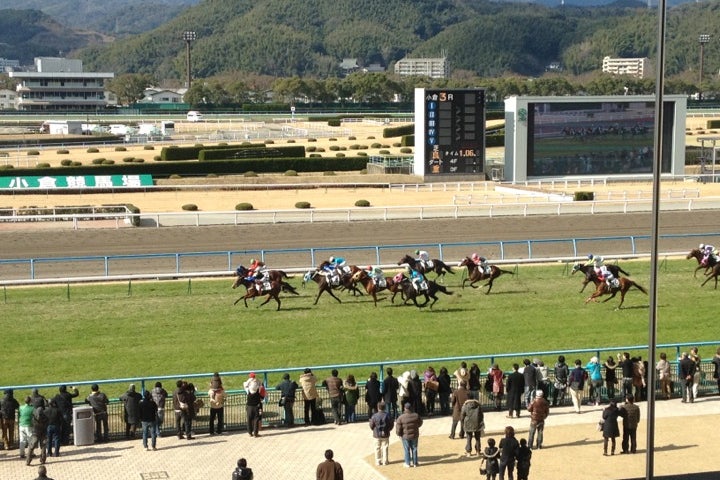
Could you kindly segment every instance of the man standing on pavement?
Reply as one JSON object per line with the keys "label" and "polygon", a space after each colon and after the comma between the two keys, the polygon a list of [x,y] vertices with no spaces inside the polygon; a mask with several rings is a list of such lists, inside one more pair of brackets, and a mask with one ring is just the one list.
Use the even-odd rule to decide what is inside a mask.
{"label": "man standing on pavement", "polygon": [[[528,407],[531,417],[528,440],[528,447],[532,449],[534,448],[541,449],[543,441],[544,423],[549,413],[549,402],[544,398],[544,394],[542,390],[537,390],[535,399],[533,401]],[[537,432],[537,446],[533,447],[535,436]]]}
{"label": "man standing on pavement", "polygon": [[470,398],[464,402],[461,411],[461,419],[467,438],[465,450],[467,456],[473,455],[473,447],[472,443],[474,438],[475,442],[474,453],[479,456],[481,452],[481,437],[484,426],[484,416],[479,401],[473,398]]}
{"label": "man standing on pavement", "polygon": [[396,422],[396,434],[402,438],[404,454],[404,468],[414,467],[418,467],[419,463],[418,458],[418,448],[419,430],[423,423],[422,419],[418,413],[412,411],[412,407],[410,403],[404,404],[404,412],[398,418]]}
{"label": "man standing on pavement", "polygon": [[331,404],[332,415],[333,415],[335,425],[341,425],[342,421],[342,402],[343,382],[338,376],[338,370],[334,369],[331,372],[331,376],[324,380],[322,384],[327,389]]}
{"label": "man standing on pavement", "polygon": [[636,434],[641,415],[640,408],[634,404],[634,396],[628,395],[625,400],[625,404],[620,407],[621,412],[624,410],[623,421],[623,437],[621,445],[622,450],[622,454],[632,453],[632,454],[636,453],[637,445],[637,441]]}
{"label": "man standing on pavement", "polygon": [[318,465],[316,472],[316,480],[343,480],[343,470],[341,464],[333,460],[334,453],[331,449],[325,450],[325,460]]}
{"label": "man standing on pavement", "polygon": [[62,423],[60,435],[60,440],[62,445],[69,445],[70,441],[70,435],[72,427],[73,398],[79,397],[79,392],[77,388],[71,385],[69,392],[65,385],[59,386],[59,393],[54,398],[61,413],[62,419]]}
{"label": "man standing on pavement", "polygon": [[290,375],[286,372],[283,376],[283,380],[275,387],[281,393],[280,404],[283,408],[284,413],[283,420],[283,425],[287,427],[295,427],[295,422],[293,409],[295,401],[296,392],[298,385],[295,381],[290,379]]}
{"label": "man standing on pavement", "polygon": [[680,373],[680,377],[683,387],[683,396],[682,403],[694,403],[693,388],[693,381],[696,368],[695,362],[690,358],[686,352],[683,352],[679,363]]}
{"label": "man standing on pavement", "polygon": [[151,392],[152,398],[158,407],[156,424],[156,436],[160,437],[165,414],[165,409],[166,401],[168,396],[168,392],[162,387],[162,383],[158,381]]}
{"label": "man standing on pavement", "polygon": [[382,391],[383,395],[383,400],[387,407],[387,411],[394,419],[398,417],[398,404],[397,406],[398,396],[399,382],[397,378],[393,376],[393,369],[389,366],[386,370],[386,376],[382,383],[383,387]]}
{"label": "man standing on pavement", "polygon": [[98,443],[108,441],[109,437],[109,427],[107,407],[109,403],[109,399],[104,393],[99,391],[99,387],[96,383],[91,386],[91,394],[87,397],[86,401],[92,408],[95,421],[95,442]]}
{"label": "man standing on pavement", "polygon": [[394,426],[394,419],[385,411],[386,405],[381,402],[377,405],[378,411],[369,419],[369,425],[373,432],[375,456],[375,461],[376,465],[388,465],[389,440],[390,434]]}
{"label": "man standing on pavement", "polygon": [[523,402],[526,409],[534,399],[537,386],[537,374],[535,366],[528,359],[523,360],[524,366],[522,373],[524,380],[524,395]]}
{"label": "man standing on pavement", "polygon": [[318,395],[316,386],[317,380],[310,368],[306,368],[303,373],[299,378],[299,383],[302,389],[304,405],[304,425],[308,427],[311,423],[311,419],[317,414],[315,413],[316,407],[316,402]]}

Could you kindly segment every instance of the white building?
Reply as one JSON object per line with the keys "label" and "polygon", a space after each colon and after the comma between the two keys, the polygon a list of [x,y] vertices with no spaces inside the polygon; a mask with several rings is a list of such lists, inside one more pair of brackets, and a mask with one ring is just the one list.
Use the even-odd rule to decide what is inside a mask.
{"label": "white building", "polygon": [[143,99],[138,102],[141,103],[151,103],[155,104],[160,103],[183,103],[183,98],[184,92],[174,91],[176,90],[163,89],[147,88],[143,94]]}
{"label": "white building", "polygon": [[652,74],[648,58],[612,58],[607,56],[603,58],[602,69],[603,72],[617,75],[628,75],[637,78],[647,78]]}
{"label": "white building", "polygon": [[9,72],[10,77],[18,80],[17,93],[15,104],[16,109],[26,111],[72,110],[77,111],[97,110],[104,109],[108,104],[106,89],[106,82],[114,77],[114,73],[96,73],[84,72],[81,60],[47,57],[36,57],[35,62],[36,71],[30,72]]}
{"label": "white building", "polygon": [[15,101],[16,95],[15,91],[10,90],[6,89],[0,89],[0,110],[10,110],[15,109]]}
{"label": "white building", "polygon": [[406,76],[426,76],[432,78],[449,78],[449,64],[446,56],[437,58],[404,58],[395,63],[394,70],[396,74]]}

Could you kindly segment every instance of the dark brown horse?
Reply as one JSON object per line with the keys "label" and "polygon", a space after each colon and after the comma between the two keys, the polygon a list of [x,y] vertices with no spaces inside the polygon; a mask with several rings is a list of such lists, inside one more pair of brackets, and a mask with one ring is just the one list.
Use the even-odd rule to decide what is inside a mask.
{"label": "dark brown horse", "polygon": [[404,255],[397,264],[400,265],[407,264],[412,269],[417,271],[425,276],[429,273],[433,272],[437,275],[436,280],[438,279],[443,280],[445,273],[454,274],[450,266],[438,259],[432,259],[431,262],[432,266],[428,268],[410,255]]}
{"label": "dark brown horse", "polygon": [[711,268],[710,272],[706,274],[707,276],[706,280],[701,284],[701,288],[703,286],[709,281],[714,279],[715,285],[715,289],[717,289],[718,281],[718,276],[720,276],[720,263],[715,263],[715,265]]}
{"label": "dark brown horse", "polygon": [[459,267],[467,267],[468,277],[462,280],[462,288],[464,288],[466,282],[470,280],[470,286],[474,288],[479,288],[473,284],[479,281],[488,280],[488,281],[484,286],[489,287],[486,294],[489,294],[492,288],[493,282],[498,277],[503,274],[513,274],[512,271],[500,269],[499,267],[492,265],[490,267],[490,273],[485,272],[474,263],[470,257],[466,257],[461,261],[459,263]]}
{"label": "dark brown horse", "polygon": [[[291,278],[283,271],[281,270],[266,270],[263,277],[260,279],[265,280],[276,281],[280,283],[283,291],[291,293],[295,295],[299,295],[295,288],[283,280]],[[244,266],[240,265],[236,270],[236,277],[232,286],[233,290],[242,284],[249,288],[252,286],[252,282],[244,280],[247,277],[248,271]]]}
{"label": "dark brown horse", "polygon": [[704,253],[698,248],[693,249],[687,254],[686,259],[695,258],[698,263],[698,267],[694,271],[694,276],[695,278],[698,270],[704,269],[705,276],[710,274],[709,270],[711,269],[718,263],[714,255],[710,255],[706,265],[703,265],[702,261],[704,257]]}
{"label": "dark brown horse", "polygon": [[392,277],[384,277],[384,282],[378,284],[371,278],[366,270],[360,270],[352,276],[353,282],[360,283],[365,289],[368,294],[373,297],[375,306],[377,306],[378,299],[377,298],[377,293],[386,290],[393,292],[395,294],[398,290]]}
{"label": "dark brown horse", "polygon": [[327,275],[324,274],[321,268],[317,268],[309,271],[304,275],[302,283],[304,287],[306,283],[313,280],[318,286],[318,292],[313,305],[316,305],[322,293],[326,292],[339,303],[342,301],[333,293],[333,289],[345,289],[353,291],[353,293],[362,295],[353,282],[351,275],[345,275],[341,276],[337,285],[331,285]]}
{"label": "dark brown horse", "polygon": [[647,291],[641,286],[634,281],[626,277],[617,277],[617,286],[610,287],[606,282],[600,280],[595,291],[592,295],[585,300],[585,304],[592,301],[597,301],[597,298],[603,295],[609,294],[610,296],[602,302],[606,302],[615,297],[619,291],[621,295],[621,301],[617,308],[619,309],[622,307],[626,293],[632,287],[634,287],[647,295]]}
{"label": "dark brown horse", "polygon": [[[447,295],[451,295],[454,293],[445,287],[431,280],[426,280],[427,285],[427,289],[419,291],[417,290],[409,279],[405,279],[400,283],[400,287],[405,299],[405,303],[410,300],[419,308],[425,307],[432,297],[433,301],[430,305],[431,310],[433,306],[438,300],[437,293],[440,292]],[[425,302],[419,305],[416,298],[421,296],[425,296]]]}
{"label": "dark brown horse", "polygon": [[234,306],[242,299],[246,307],[248,307],[247,303],[247,299],[267,295],[266,300],[259,305],[258,308],[268,303],[273,298],[277,303],[277,310],[280,310],[281,302],[279,296],[282,289],[281,283],[277,281],[269,281],[269,288],[264,284],[257,283],[250,287],[245,294],[234,302]]}
{"label": "dark brown horse", "polygon": [[[580,292],[583,292],[588,283],[592,282],[595,286],[602,281],[598,277],[593,266],[580,263],[575,263],[571,271],[573,275],[578,271],[583,272],[584,276]],[[608,270],[618,279],[621,273],[627,276],[631,275],[622,269],[617,265],[605,265]]]}

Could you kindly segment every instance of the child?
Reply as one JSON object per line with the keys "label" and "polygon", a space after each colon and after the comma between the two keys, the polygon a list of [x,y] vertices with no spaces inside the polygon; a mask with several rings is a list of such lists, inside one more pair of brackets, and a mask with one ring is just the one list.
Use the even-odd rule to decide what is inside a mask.
{"label": "child", "polygon": [[495,480],[497,475],[499,472],[499,449],[495,446],[496,442],[493,438],[489,438],[487,442],[488,446],[484,449],[483,454],[484,467],[486,471],[487,480]]}
{"label": "child", "polygon": [[517,456],[517,476],[518,480],[528,480],[529,470],[531,465],[531,461],[532,451],[527,445],[527,440],[523,438],[520,441],[520,445]]}

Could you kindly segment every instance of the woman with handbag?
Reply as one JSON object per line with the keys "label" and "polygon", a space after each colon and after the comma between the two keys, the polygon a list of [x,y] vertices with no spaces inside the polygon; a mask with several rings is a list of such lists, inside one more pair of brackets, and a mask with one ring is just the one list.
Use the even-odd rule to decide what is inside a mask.
{"label": "woman with handbag", "polygon": [[424,389],[426,404],[426,411],[428,415],[432,415],[434,412],[435,401],[439,387],[438,379],[435,371],[432,366],[428,366],[424,374]]}

